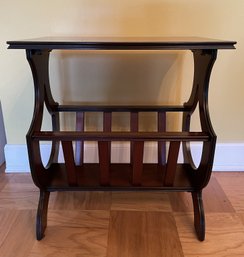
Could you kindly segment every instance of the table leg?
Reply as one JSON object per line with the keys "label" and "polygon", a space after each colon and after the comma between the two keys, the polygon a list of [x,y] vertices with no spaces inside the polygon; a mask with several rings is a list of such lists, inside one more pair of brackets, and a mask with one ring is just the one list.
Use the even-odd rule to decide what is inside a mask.
{"label": "table leg", "polygon": [[196,188],[196,192],[192,192],[192,197],[194,209],[194,224],[198,239],[202,242],[205,238],[205,223],[204,210],[202,198],[202,189],[207,185],[211,175],[216,141],[216,136],[211,124],[208,106],[208,94],[210,75],[217,56],[217,50],[193,50],[194,62],[194,78],[192,91],[189,100],[183,105],[191,110],[184,113],[183,116],[182,130],[188,132],[190,129],[191,116],[195,110],[198,103],[201,128],[202,132],[207,132],[210,136],[210,140],[206,142],[203,142],[202,153],[200,163],[198,167],[195,166],[191,153],[190,142],[182,142],[183,150],[184,162],[190,164],[194,171],[195,172],[190,172],[189,171],[193,186]]}
{"label": "table leg", "polygon": [[[43,166],[41,158],[40,147],[38,142],[33,140],[32,137],[35,132],[41,131],[43,116],[44,104],[45,104],[50,114],[52,119],[52,123],[53,131],[60,131],[59,118],[59,114],[56,110],[58,103],[55,102],[52,96],[49,81],[49,58],[50,50],[26,50],[26,56],[28,61],[31,68],[32,73],[34,82],[34,88],[35,98],[34,111],[32,121],[28,132],[26,137],[27,141],[27,145],[30,165],[33,179],[34,183],[40,188],[44,188],[48,184],[49,176]],[[47,167],[49,167],[52,163],[57,162],[59,149],[59,141],[52,140],[51,152]]]}
{"label": "table leg", "polygon": [[193,205],[194,209],[194,224],[198,239],[201,241],[204,241],[205,237],[205,219],[203,203],[202,198],[202,191],[198,191],[196,192],[192,192]]}
{"label": "table leg", "polygon": [[40,190],[40,194],[38,207],[36,221],[36,236],[37,240],[41,240],[44,236],[44,234],[47,224],[47,215],[49,198],[50,192],[42,190]]}
{"label": "table leg", "polygon": [[[26,137],[27,141],[27,145],[32,177],[34,182],[40,189],[40,194],[38,207],[36,219],[36,234],[37,240],[41,240],[44,236],[44,232],[47,225],[47,216],[48,204],[50,192],[46,191],[45,189],[48,184],[50,178],[49,174],[45,168],[42,163],[39,141],[33,139],[32,137],[35,132],[41,131],[43,116],[44,102],[48,110],[51,115],[52,119],[53,130],[55,131],[59,130],[59,117],[58,112],[55,112],[55,105],[58,105],[54,101],[52,97],[49,82],[49,74],[48,70],[49,56],[49,50],[42,51],[38,50],[27,50],[26,53],[27,59],[31,68],[34,82],[34,88],[35,98],[34,111],[32,121],[28,132]],[[48,167],[53,162],[57,160],[58,156],[58,151],[59,143],[56,141],[52,141],[52,147],[50,157],[48,164]]]}
{"label": "table leg", "polygon": [[190,164],[195,171],[189,174],[192,178],[193,184],[196,189],[201,189],[206,186],[210,178],[213,162],[215,148],[216,142],[216,136],[211,124],[208,106],[208,96],[209,82],[211,71],[217,56],[217,50],[213,49],[214,50],[193,50],[194,62],[194,78],[192,91],[189,100],[183,105],[190,110],[184,113],[183,117],[182,130],[188,132],[190,131],[191,116],[195,110],[198,103],[199,107],[199,111],[201,127],[201,131],[208,133],[210,136],[210,140],[206,142],[203,142],[202,156],[198,169],[194,164],[190,149],[190,142],[183,142],[183,150],[184,162]]}

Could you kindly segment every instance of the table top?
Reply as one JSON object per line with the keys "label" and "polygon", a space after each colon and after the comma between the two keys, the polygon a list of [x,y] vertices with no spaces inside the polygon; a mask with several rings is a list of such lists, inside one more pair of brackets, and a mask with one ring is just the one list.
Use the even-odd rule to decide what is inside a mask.
{"label": "table top", "polygon": [[7,41],[8,47],[10,49],[38,49],[42,50],[49,49],[47,50],[60,49],[82,49],[87,50],[91,49],[98,50],[183,50],[206,49],[234,49],[235,41],[229,41],[205,38],[197,37],[43,37],[41,38],[12,41]]}

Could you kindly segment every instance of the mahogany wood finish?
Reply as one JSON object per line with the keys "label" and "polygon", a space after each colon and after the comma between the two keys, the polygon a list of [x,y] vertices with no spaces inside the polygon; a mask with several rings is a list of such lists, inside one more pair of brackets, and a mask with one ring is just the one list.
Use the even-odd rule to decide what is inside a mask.
{"label": "mahogany wood finish", "polygon": [[72,141],[62,141],[62,145],[64,156],[65,164],[67,172],[67,178],[69,186],[76,186],[77,184],[77,176],[75,163],[74,158]]}
{"label": "mahogany wood finish", "polygon": [[176,142],[171,142],[169,147],[168,162],[167,160],[166,171],[165,175],[164,184],[167,186],[172,186],[174,181],[176,169],[179,152],[180,145],[180,141],[174,141]]}
{"label": "mahogany wood finish", "polygon": [[[100,141],[98,142],[99,154],[99,160],[101,172],[100,173],[100,177],[101,185],[109,185],[110,183],[110,172],[111,152],[111,142],[109,141]],[[106,132],[111,132],[112,122],[112,113],[110,112],[104,112],[103,115],[103,131]]]}
{"label": "mahogany wood finish", "polygon": [[202,196],[202,191],[200,190],[196,192],[192,192],[193,205],[194,209],[194,224],[198,239],[202,242],[205,238],[205,218],[203,205]]}
{"label": "mahogany wood finish", "polygon": [[[75,155],[76,165],[81,165],[83,164],[84,154],[84,141],[76,141],[76,145],[75,149],[76,149]],[[83,132],[84,130],[85,120],[84,122],[85,117],[84,112],[77,112],[76,115],[76,131],[80,131]]]}
{"label": "mahogany wood finish", "polygon": [[[153,38],[43,38],[31,40],[9,41],[9,49],[25,49],[27,58],[31,68],[34,80],[35,102],[33,119],[26,137],[32,177],[35,184],[40,190],[39,205],[37,215],[36,232],[38,241],[43,238],[47,222],[48,201],[50,192],[55,191],[92,190],[103,191],[120,190],[124,191],[133,190],[153,190],[182,191],[191,192],[194,210],[194,224],[198,239],[202,241],[205,235],[204,210],[202,200],[202,190],[208,183],[212,169],[216,141],[216,137],[210,121],[208,106],[208,90],[211,71],[217,56],[217,49],[233,49],[236,42],[197,38]],[[192,91],[188,101],[182,106],[109,106],[61,105],[55,102],[52,96],[49,81],[49,55],[54,49],[107,50],[189,50],[193,52],[194,66],[194,77]],[[111,141],[131,141],[131,161],[127,164],[117,164],[111,163]],[[156,112],[158,117],[157,132],[139,132],[139,112]],[[112,131],[112,112],[128,112],[131,116],[130,131],[122,132]],[[102,112],[104,118],[103,131],[99,132],[85,131],[85,116],[86,112]],[[84,140],[91,141],[98,141],[99,164],[92,164],[84,163]],[[143,164],[144,141],[154,141],[158,142],[158,164]],[[59,116],[60,112],[76,112],[76,131],[60,131]],[[182,132],[177,132],[166,131],[167,115],[171,112],[183,113]],[[190,143],[195,141],[202,142],[203,146],[202,155],[199,166],[195,168],[190,149]],[[52,148],[48,165],[44,168],[40,153],[40,142],[46,140],[52,142]],[[190,131],[191,116],[198,106],[200,115],[201,132],[194,132]],[[42,125],[44,104],[50,113],[52,121],[52,132],[41,130]],[[65,164],[58,163],[58,155],[60,142],[64,153]],[[181,143],[183,149],[184,161],[183,165],[177,162]],[[167,158],[166,157],[166,143],[170,145]]]}
{"label": "mahogany wood finish", "polygon": [[37,213],[36,224],[36,236],[37,240],[41,240],[43,238],[44,234],[47,224],[47,217],[48,205],[50,193],[49,191],[40,190],[40,195],[38,207]]}
{"label": "mahogany wood finish", "polygon": [[[163,141],[158,141],[158,163],[162,165],[165,165],[166,163],[166,143]],[[166,132],[166,112],[159,111],[158,114],[158,131],[161,132]]]}

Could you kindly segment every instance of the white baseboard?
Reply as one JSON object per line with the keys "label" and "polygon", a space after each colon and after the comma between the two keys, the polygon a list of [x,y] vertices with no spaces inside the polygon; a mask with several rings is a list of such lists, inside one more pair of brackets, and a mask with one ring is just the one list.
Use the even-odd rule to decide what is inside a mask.
{"label": "white baseboard", "polygon": [[[214,171],[244,171],[244,143],[225,143],[223,144],[217,144],[213,168]],[[5,147],[6,172],[29,172],[30,170],[28,159],[27,149],[26,145],[15,145],[7,144]],[[129,143],[121,143],[113,142],[112,145],[112,162],[129,162],[130,157],[129,150]],[[98,162],[97,145],[98,144],[91,142],[85,144],[85,154],[84,161],[88,163]],[[144,162],[149,163],[153,163],[157,162],[157,148],[155,143],[151,142],[145,144],[144,153]],[[192,144],[192,154],[194,159],[196,163],[198,163],[201,155],[201,144]],[[50,145],[41,145],[42,158],[44,165],[47,161],[49,156],[50,150]],[[59,161],[63,163],[63,155],[61,149],[59,157]],[[179,163],[183,161],[181,150],[178,161]]]}
{"label": "white baseboard", "polygon": [[1,103],[0,101],[0,165],[2,165],[3,164],[5,160],[4,153],[4,147],[6,144],[6,138],[4,125],[3,118]]}

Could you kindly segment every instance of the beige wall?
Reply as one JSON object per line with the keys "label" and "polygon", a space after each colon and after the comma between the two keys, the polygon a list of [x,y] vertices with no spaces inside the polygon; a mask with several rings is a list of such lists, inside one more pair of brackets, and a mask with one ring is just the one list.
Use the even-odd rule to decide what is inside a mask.
{"label": "beige wall", "polygon": [[[199,36],[238,41],[237,50],[219,50],[218,59],[213,71],[211,82],[209,103],[212,121],[220,142],[244,142],[244,86],[244,0],[238,0],[136,0],[132,1],[100,0],[64,0],[41,1],[33,0],[0,0],[1,5],[0,14],[0,97],[3,108],[8,144],[24,144],[27,131],[32,117],[33,103],[33,84],[30,70],[23,50],[7,50],[6,40],[12,40],[44,36],[67,35],[150,36]],[[187,99],[191,87],[192,75],[192,63],[191,54],[187,53],[168,52],[164,54],[157,52],[150,53],[142,52],[135,53],[131,52],[124,54],[117,52],[110,53],[102,52],[98,54],[70,52],[66,53],[58,52],[51,57],[51,81],[55,97],[59,102],[79,101],[107,103],[169,103],[180,103]],[[177,119],[171,118],[169,128],[177,128]],[[65,117],[65,125],[69,126],[72,119]],[[68,83],[70,90],[66,91]],[[48,127],[47,120],[44,127]],[[193,127],[197,127],[196,121]]]}

